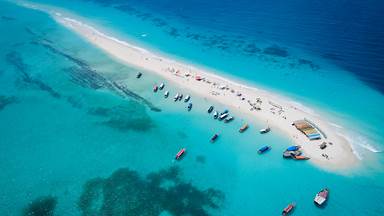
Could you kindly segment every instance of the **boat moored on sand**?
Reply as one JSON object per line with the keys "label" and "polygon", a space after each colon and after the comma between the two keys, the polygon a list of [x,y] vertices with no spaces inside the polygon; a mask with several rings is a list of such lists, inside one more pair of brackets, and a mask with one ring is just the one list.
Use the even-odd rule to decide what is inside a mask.
{"label": "boat moored on sand", "polygon": [[188,95],[187,95],[184,100],[184,102],[188,102],[190,100],[190,96]]}
{"label": "boat moored on sand", "polygon": [[226,123],[228,123],[234,120],[234,117],[232,116],[230,116],[223,121]]}
{"label": "boat moored on sand", "polygon": [[227,113],[223,113],[225,114],[221,114],[219,117],[219,119],[220,121],[226,118],[229,114]]}
{"label": "boat moored on sand", "polygon": [[174,97],[174,101],[177,101],[180,95],[179,94],[178,92]]}
{"label": "boat moored on sand", "polygon": [[162,83],[159,85],[159,89],[162,90],[164,87],[165,86],[164,83]]}
{"label": "boat moored on sand", "polygon": [[214,107],[212,106],[210,106],[207,111],[209,113],[211,113],[213,111]]}
{"label": "boat moored on sand", "polygon": [[186,150],[187,149],[183,148],[180,150],[179,151],[176,155],[175,158],[176,160],[180,160],[186,151]]}
{"label": "boat moored on sand", "polygon": [[295,160],[308,160],[311,158],[301,155],[296,155],[291,157]]}
{"label": "boat moored on sand", "polygon": [[216,119],[218,118],[218,113],[219,112],[215,111],[213,116],[215,120]]}
{"label": "boat moored on sand", "polygon": [[156,85],[153,87],[153,91],[156,92],[158,91],[158,86]]}
{"label": "boat moored on sand", "polygon": [[266,127],[268,128],[264,128],[260,130],[260,133],[263,134],[270,132],[270,127]]}
{"label": "boat moored on sand", "polygon": [[323,189],[315,195],[314,202],[317,206],[321,206],[327,201],[329,194],[329,190],[326,188]]}
{"label": "boat moored on sand", "polygon": [[240,134],[241,133],[248,129],[248,127],[249,127],[247,123],[245,123],[239,130]]}
{"label": "boat moored on sand", "polygon": [[286,216],[291,213],[292,213],[296,205],[295,203],[291,203],[286,207],[284,208],[282,212],[282,216]]}

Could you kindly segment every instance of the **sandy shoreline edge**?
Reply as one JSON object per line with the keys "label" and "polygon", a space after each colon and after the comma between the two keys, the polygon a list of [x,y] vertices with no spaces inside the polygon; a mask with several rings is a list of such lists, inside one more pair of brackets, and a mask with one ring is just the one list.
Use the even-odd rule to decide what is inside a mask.
{"label": "sandy shoreline edge", "polygon": [[[49,9],[47,7],[28,3],[19,3],[19,5],[30,8],[43,11],[51,15],[54,20],[77,34],[119,61],[140,68],[156,73],[168,81],[186,88],[203,97],[217,101],[227,106],[230,110],[234,110],[267,123],[273,130],[277,129],[293,141],[295,145],[301,145],[305,155],[311,158],[310,162],[326,170],[335,171],[340,171],[350,169],[356,167],[359,161],[354,153],[348,140],[342,135],[327,121],[319,116],[300,108],[293,102],[274,93],[263,90],[256,87],[251,87],[230,80],[203,69],[156,54],[150,51],[113,37],[106,34],[89,25],[79,21],[66,14],[64,15],[60,12]],[[310,141],[306,136],[295,128],[292,124],[295,120],[308,119],[321,129],[326,136],[319,140]],[[324,141],[333,143],[325,149],[321,150],[319,146]],[[261,110],[251,109],[258,106]],[[200,77],[200,81],[195,78]],[[328,157],[323,156],[325,153]],[[237,95],[241,92],[241,96]]]}

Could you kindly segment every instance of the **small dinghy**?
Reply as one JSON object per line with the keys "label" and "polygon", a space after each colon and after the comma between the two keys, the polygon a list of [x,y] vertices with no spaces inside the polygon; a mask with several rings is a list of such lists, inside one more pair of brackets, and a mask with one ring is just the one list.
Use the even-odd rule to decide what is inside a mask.
{"label": "small dinghy", "polygon": [[223,121],[226,123],[228,123],[234,120],[234,118],[235,117],[231,116],[227,118]]}
{"label": "small dinghy", "polygon": [[229,113],[229,110],[225,109],[222,113],[219,114],[221,115]]}
{"label": "small dinghy", "polygon": [[249,125],[248,127],[248,124],[244,124],[239,130],[240,134],[241,133],[248,129]]}
{"label": "small dinghy", "polygon": [[259,155],[260,154],[262,154],[266,152],[272,148],[269,146],[264,146],[262,147],[258,150]]}
{"label": "small dinghy", "polygon": [[153,87],[153,91],[156,92],[158,91],[158,86],[156,85]]}
{"label": "small dinghy", "polygon": [[175,158],[176,160],[180,160],[186,151],[186,150],[187,149],[183,148],[176,154]]}
{"label": "small dinghy", "polygon": [[290,151],[286,150],[285,152],[284,150],[283,157],[286,158],[293,158],[297,156],[300,156],[301,154],[301,152],[299,151]]}
{"label": "small dinghy", "polygon": [[214,107],[212,106],[210,106],[207,111],[209,113],[211,113],[213,111]]}
{"label": "small dinghy", "polygon": [[189,103],[187,108],[189,112],[192,108],[192,103]]}
{"label": "small dinghy", "polygon": [[218,118],[218,113],[219,112],[215,111],[213,116],[215,120],[216,119]]}
{"label": "small dinghy", "polygon": [[160,91],[161,90],[165,87],[164,83],[161,83],[159,87]]}
{"label": "small dinghy", "polygon": [[270,127],[266,127],[268,128],[264,128],[260,130],[260,133],[263,134],[270,132]]}
{"label": "small dinghy", "polygon": [[180,94],[178,100],[181,101],[183,97],[183,94]]}
{"label": "small dinghy", "polygon": [[179,97],[179,93],[177,93],[174,97],[174,101],[177,101]]}
{"label": "small dinghy", "polygon": [[226,118],[229,114],[227,113],[223,113],[225,114],[221,114],[219,117],[219,119],[220,121]]}
{"label": "small dinghy", "polygon": [[169,91],[167,91],[164,93],[164,97],[167,98],[168,98],[169,94]]}
{"label": "small dinghy", "polygon": [[138,72],[136,76],[137,79],[141,78],[142,74],[141,72]]}
{"label": "small dinghy", "polygon": [[301,146],[291,146],[286,149],[288,151],[295,151],[299,150]]}
{"label": "small dinghy", "polygon": [[190,96],[188,95],[187,95],[184,100],[184,102],[188,102],[190,100]]}
{"label": "small dinghy", "polygon": [[319,191],[316,195],[314,199],[314,203],[318,206],[322,206],[327,200],[329,195],[329,191],[326,187],[324,190],[323,188],[320,192]]}
{"label": "small dinghy", "polygon": [[295,203],[292,203],[290,204],[286,207],[283,209],[282,214],[284,216],[286,216],[292,212],[296,205]]}
{"label": "small dinghy", "polygon": [[299,155],[295,156],[297,155],[295,155],[291,157],[295,160],[309,160],[310,158],[305,156]]}
{"label": "small dinghy", "polygon": [[210,143],[211,141],[212,143],[216,141],[214,140],[217,140],[218,136],[218,134],[214,134],[214,136],[210,139]]}

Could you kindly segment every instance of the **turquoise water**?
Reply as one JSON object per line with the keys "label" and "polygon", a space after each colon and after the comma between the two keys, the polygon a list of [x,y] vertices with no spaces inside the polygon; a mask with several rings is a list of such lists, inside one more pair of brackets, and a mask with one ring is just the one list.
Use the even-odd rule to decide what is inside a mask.
{"label": "turquoise water", "polygon": [[[135,78],[138,69],[120,64],[71,32],[55,23],[48,15],[38,11],[22,8],[10,3],[0,2],[0,27],[7,30],[1,35],[0,64],[0,146],[1,170],[0,215],[27,215],[33,210],[54,211],[55,215],[125,215],[156,215],[160,214],[183,215],[277,215],[290,201],[298,204],[293,215],[382,215],[384,211],[382,199],[384,192],[382,165],[382,154],[376,154],[356,145],[362,157],[363,166],[346,174],[339,174],[322,171],[308,163],[281,160],[281,151],[290,144],[289,140],[278,134],[259,135],[256,129],[263,126],[256,121],[244,135],[235,132],[247,118],[236,112],[236,121],[226,125],[207,117],[206,109],[212,102],[192,95],[194,106],[191,112],[186,112],[186,104],[178,103],[163,98],[162,94],[152,94],[152,84],[160,82],[160,78],[144,70],[142,79]],[[154,50],[201,65],[219,70],[225,75],[256,84],[282,93],[306,104],[318,107],[315,111],[323,111],[344,127],[358,128],[355,124],[363,125],[366,130],[360,135],[375,148],[381,150],[382,133],[380,133],[383,117],[380,111],[383,104],[382,95],[359,81],[350,74],[310,54],[291,48],[297,56],[306,56],[321,66],[319,71],[308,70],[308,65],[292,69],[286,66],[292,59],[275,61],[249,57],[202,47],[187,40],[170,37],[151,24],[135,17],[95,5],[80,3],[72,6],[62,5],[77,12],[95,24],[102,24],[105,30]],[[325,209],[316,208],[312,202],[314,194],[323,187],[331,188],[331,197]],[[187,153],[182,161],[173,161],[174,156],[181,147],[187,147]],[[273,150],[261,156],[255,153],[262,144],[270,144]],[[113,87],[112,82],[124,83],[130,92],[126,94]],[[177,91],[188,93],[185,89],[166,83],[172,95]],[[208,139],[216,132],[221,134],[218,142],[211,144]],[[356,102],[356,98],[372,98],[367,105]],[[251,64],[256,74],[242,74],[236,71],[249,70]],[[214,106],[225,109],[220,103]],[[318,81],[309,83],[310,78]],[[260,43],[268,43],[264,38]]]}

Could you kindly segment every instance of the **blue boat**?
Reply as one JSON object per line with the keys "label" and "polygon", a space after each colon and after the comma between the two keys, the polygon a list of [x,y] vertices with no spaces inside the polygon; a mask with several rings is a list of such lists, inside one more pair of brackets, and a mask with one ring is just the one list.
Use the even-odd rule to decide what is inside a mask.
{"label": "blue boat", "polygon": [[262,154],[271,149],[271,147],[269,146],[265,146],[261,147],[258,151],[259,154]]}
{"label": "blue boat", "polygon": [[291,146],[286,149],[288,151],[296,151],[300,149],[300,146]]}
{"label": "blue boat", "polygon": [[189,112],[192,108],[192,103],[189,103],[188,106],[188,110]]}

